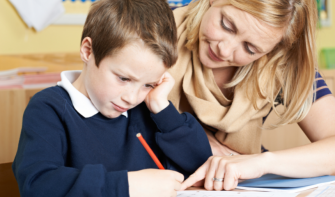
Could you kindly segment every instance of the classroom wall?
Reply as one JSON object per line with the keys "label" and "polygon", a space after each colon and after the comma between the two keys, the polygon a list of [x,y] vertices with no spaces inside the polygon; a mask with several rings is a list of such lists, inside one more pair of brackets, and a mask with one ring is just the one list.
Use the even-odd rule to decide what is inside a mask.
{"label": "classroom wall", "polygon": [[335,48],[335,1],[331,0],[329,0],[331,3],[331,17],[332,25],[329,27],[322,27],[318,29],[317,33],[317,37],[316,44],[317,42],[317,47],[318,55],[322,48],[331,48],[329,47]]}
{"label": "classroom wall", "polygon": [[[38,33],[32,29],[29,30],[14,8],[8,0],[0,0],[0,55],[9,54],[23,54],[46,53],[57,53],[76,52],[79,50],[82,27],[81,25],[66,25],[62,26],[58,25],[52,25]],[[322,47],[335,47],[335,37],[334,39],[335,32],[335,4],[333,1],[330,8],[333,12],[332,17],[332,27],[323,27],[318,30],[317,35],[317,48],[319,52]],[[68,10],[74,10],[70,3],[66,2],[65,8]]]}
{"label": "classroom wall", "polygon": [[7,0],[0,0],[0,55],[9,54],[23,54],[46,53],[79,52],[80,40],[83,26],[79,25],[61,25],[52,25],[48,27],[40,32],[37,32],[33,29],[29,29],[14,8],[11,3]]}

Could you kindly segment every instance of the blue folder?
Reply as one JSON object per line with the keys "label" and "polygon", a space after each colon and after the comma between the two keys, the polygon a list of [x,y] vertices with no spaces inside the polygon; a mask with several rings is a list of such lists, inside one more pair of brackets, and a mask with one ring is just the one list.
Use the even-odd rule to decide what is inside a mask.
{"label": "blue folder", "polygon": [[292,178],[271,174],[267,174],[259,178],[254,179],[246,180],[238,184],[238,187],[262,188],[267,189],[273,189],[288,190],[305,187],[322,184],[322,183],[326,183],[335,181],[335,176],[324,176],[308,178]]}

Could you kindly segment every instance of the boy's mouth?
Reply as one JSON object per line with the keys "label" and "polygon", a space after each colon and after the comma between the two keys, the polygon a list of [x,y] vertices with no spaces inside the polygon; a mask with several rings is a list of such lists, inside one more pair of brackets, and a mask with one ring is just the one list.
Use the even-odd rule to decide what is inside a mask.
{"label": "boy's mouth", "polygon": [[119,106],[112,102],[111,102],[115,110],[121,112],[125,112],[129,109],[128,108],[124,108]]}

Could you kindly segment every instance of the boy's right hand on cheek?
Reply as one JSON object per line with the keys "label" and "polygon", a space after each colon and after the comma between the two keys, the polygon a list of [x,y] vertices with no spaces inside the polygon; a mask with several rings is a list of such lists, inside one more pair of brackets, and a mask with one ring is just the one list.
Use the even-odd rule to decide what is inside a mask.
{"label": "boy's right hand on cheek", "polygon": [[169,94],[173,87],[175,82],[174,78],[167,72],[165,72],[162,77],[160,81],[155,88],[150,91],[145,99],[145,102],[148,108],[152,113],[156,114],[163,110],[164,109],[169,105],[168,99],[167,99]]}
{"label": "boy's right hand on cheek", "polygon": [[180,173],[174,171],[168,170],[148,169],[137,171],[132,172],[128,172],[129,192],[130,197],[144,197],[142,196],[149,197],[171,197],[177,195],[177,191],[181,188],[181,184],[184,180],[184,176]]}

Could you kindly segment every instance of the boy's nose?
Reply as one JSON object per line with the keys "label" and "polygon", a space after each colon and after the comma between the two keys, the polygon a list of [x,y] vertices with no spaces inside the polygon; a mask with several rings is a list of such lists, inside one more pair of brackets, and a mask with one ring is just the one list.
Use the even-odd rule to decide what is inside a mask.
{"label": "boy's nose", "polygon": [[137,100],[137,91],[132,90],[128,92],[122,96],[122,99],[130,105],[132,105],[132,106],[136,104]]}

